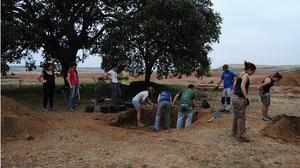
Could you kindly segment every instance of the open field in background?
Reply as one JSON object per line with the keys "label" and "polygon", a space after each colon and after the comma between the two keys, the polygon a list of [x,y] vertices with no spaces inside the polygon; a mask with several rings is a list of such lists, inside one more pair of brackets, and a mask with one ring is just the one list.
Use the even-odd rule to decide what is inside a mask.
{"label": "open field in background", "polygon": [[[65,110],[66,96],[61,93],[57,93],[55,98],[56,112],[45,113],[41,112],[42,87],[34,78],[37,74],[17,74],[17,79],[2,79],[1,88],[2,93],[1,98],[1,120],[11,124],[5,127],[5,132],[11,131],[12,135],[2,137],[1,159],[3,167],[128,167],[196,167],[278,167],[300,167],[300,144],[294,143],[289,143],[264,136],[261,131],[269,124],[260,119],[260,102],[257,92],[257,86],[266,74],[273,73],[268,71],[259,71],[251,78],[252,86],[250,92],[251,103],[247,112],[247,133],[252,141],[246,144],[237,142],[230,134],[233,113],[225,114],[211,123],[206,122],[211,118],[210,109],[197,108],[199,115],[198,120],[194,122],[191,128],[180,130],[172,129],[168,134],[163,130],[158,133],[152,132],[150,128],[137,129],[132,125],[133,129],[118,127],[109,124],[120,114],[101,113],[98,106],[94,113],[85,113],[84,107],[89,100],[97,96],[110,97],[109,83],[107,82],[100,91],[100,93],[96,93],[94,89],[96,85],[92,78],[90,73],[80,73],[81,82],[84,86],[81,90],[81,102],[80,109],[75,112],[69,112]],[[284,73],[284,80],[272,89],[272,102],[269,115],[274,116],[288,114],[295,116],[300,116],[300,77],[299,73]],[[154,74],[151,78],[159,84],[157,89],[170,88],[173,94],[185,87],[189,83],[196,85],[198,104],[208,96],[212,97],[210,104],[219,109],[220,95],[221,89],[217,92],[212,92],[212,88],[219,78],[220,72],[212,72],[212,77],[204,77],[202,81],[194,77],[190,77],[156,80]],[[26,135],[30,131],[33,136],[34,141],[26,141]],[[136,85],[130,93],[132,96],[140,90]],[[57,89],[63,86],[62,79],[57,79]],[[155,109],[144,109],[144,113],[154,113]],[[23,81],[20,89],[19,80]],[[133,80],[143,80],[142,77]],[[95,76],[102,76],[98,72]]]}

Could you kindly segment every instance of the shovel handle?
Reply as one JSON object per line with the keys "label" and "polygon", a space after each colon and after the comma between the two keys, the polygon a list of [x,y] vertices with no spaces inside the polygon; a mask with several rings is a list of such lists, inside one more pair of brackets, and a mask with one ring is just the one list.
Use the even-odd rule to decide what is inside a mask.
{"label": "shovel handle", "polygon": [[208,121],[208,122],[212,122],[216,117],[214,117],[209,120]]}

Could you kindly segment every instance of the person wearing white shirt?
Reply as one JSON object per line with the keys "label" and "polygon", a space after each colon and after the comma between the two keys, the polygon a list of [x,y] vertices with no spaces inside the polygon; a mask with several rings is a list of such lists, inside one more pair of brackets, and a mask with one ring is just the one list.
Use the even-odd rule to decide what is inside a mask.
{"label": "person wearing white shirt", "polygon": [[108,72],[105,76],[106,79],[110,79],[111,83],[111,90],[112,94],[111,92],[112,105],[119,105],[120,102],[118,100],[121,94],[119,83],[118,79],[117,66],[113,66],[115,67],[109,71]]}
{"label": "person wearing white shirt", "polygon": [[[154,92],[154,88],[152,87],[148,87],[147,90],[143,91],[139,93],[132,99],[132,103],[135,108],[137,112],[137,126],[140,127],[144,127],[145,125],[141,123],[141,104],[145,103],[145,102],[149,96],[149,94],[155,93]],[[154,104],[150,101],[149,99],[149,103],[152,104]]]}

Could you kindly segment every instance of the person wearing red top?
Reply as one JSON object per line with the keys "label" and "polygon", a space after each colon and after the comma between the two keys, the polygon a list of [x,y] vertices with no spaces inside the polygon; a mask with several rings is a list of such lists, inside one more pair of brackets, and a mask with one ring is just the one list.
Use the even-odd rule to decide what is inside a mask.
{"label": "person wearing red top", "polygon": [[76,99],[76,98],[78,91],[78,86],[79,82],[78,73],[76,69],[77,67],[77,65],[74,61],[72,64],[71,62],[70,69],[68,71],[68,75],[67,79],[69,84],[70,91],[68,101],[68,109],[69,111],[73,111],[77,109],[76,104],[77,104]]}

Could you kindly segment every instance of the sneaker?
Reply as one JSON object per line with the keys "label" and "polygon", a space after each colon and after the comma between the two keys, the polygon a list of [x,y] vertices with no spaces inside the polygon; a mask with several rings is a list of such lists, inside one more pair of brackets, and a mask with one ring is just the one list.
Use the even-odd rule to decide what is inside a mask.
{"label": "sneaker", "polygon": [[237,141],[240,142],[249,142],[251,141],[247,138],[245,137],[244,137],[237,138]]}
{"label": "sneaker", "polygon": [[75,110],[76,110],[80,109],[77,107],[72,108]]}
{"label": "sneaker", "polygon": [[224,110],[223,113],[229,114],[230,112],[230,110]]}
{"label": "sneaker", "polygon": [[141,123],[141,124],[137,126],[139,127],[145,127],[145,124]]}
{"label": "sneaker", "polygon": [[74,109],[73,108],[69,108],[66,110],[70,111],[74,111]]}
{"label": "sneaker", "polygon": [[271,119],[267,117],[262,117],[262,120],[265,121],[270,121]]}
{"label": "sneaker", "polygon": [[48,112],[50,111],[46,108],[43,108],[42,111],[44,112]]}
{"label": "sneaker", "polygon": [[159,132],[160,130],[156,128],[154,128],[153,131],[155,132]]}

